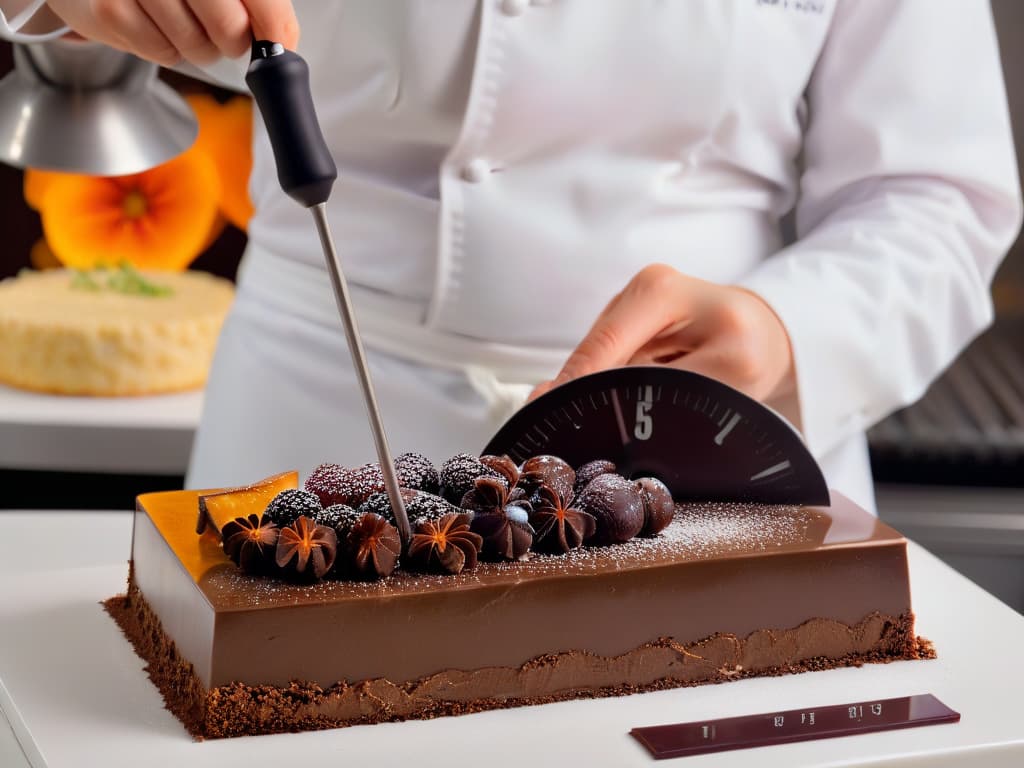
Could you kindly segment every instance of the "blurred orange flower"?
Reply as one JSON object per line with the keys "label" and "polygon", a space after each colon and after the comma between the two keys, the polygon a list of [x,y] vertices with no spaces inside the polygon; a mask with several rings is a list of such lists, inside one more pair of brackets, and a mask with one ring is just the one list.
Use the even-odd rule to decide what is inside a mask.
{"label": "blurred orange flower", "polygon": [[183,270],[218,237],[226,220],[244,228],[253,213],[247,190],[251,159],[251,100],[240,97],[223,106],[207,95],[187,96],[201,125],[196,143],[181,156],[143,173],[118,177],[94,177],[30,169],[25,174],[24,193],[26,201],[41,214],[45,241],[55,257],[67,267],[84,270],[126,262],[136,267],[148,269]]}
{"label": "blurred orange flower", "polygon": [[249,196],[248,187],[252,164],[252,140],[253,104],[250,98],[238,96],[221,105],[210,95],[202,93],[188,94],[186,99],[198,117],[200,128],[197,147],[208,154],[216,164],[221,183],[221,194],[220,207],[222,213],[229,222],[244,231],[253,213],[253,206]]}
{"label": "blurred orange flower", "polygon": [[30,264],[35,270],[55,269],[63,266],[50,249],[44,238],[39,238],[30,250]]}
{"label": "blurred orange flower", "polygon": [[191,150],[176,158],[144,173],[118,177],[95,177],[61,174],[45,183],[40,206],[44,235],[55,256],[66,266],[85,270],[127,262],[139,268],[183,270],[194,260],[206,243],[218,213],[219,184],[214,164],[205,154]]}

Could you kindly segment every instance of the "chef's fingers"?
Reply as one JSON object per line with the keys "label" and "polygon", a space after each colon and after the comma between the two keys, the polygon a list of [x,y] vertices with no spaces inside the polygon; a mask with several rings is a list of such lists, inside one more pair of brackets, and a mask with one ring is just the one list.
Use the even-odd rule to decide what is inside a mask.
{"label": "chef's fingers", "polygon": [[699,316],[699,307],[703,302],[699,290],[704,283],[685,276],[665,265],[652,265],[639,272],[600,315],[586,336],[571,354],[554,381],[558,384],[601,370],[627,364],[636,353],[655,337],[673,329],[676,334],[684,333],[694,317]]}
{"label": "chef's fingers", "polygon": [[182,0],[138,0],[140,6],[177,50],[183,59],[198,65],[208,64],[218,59],[220,55],[215,45],[208,36],[189,6]]}
{"label": "chef's fingers", "polygon": [[207,0],[188,0],[188,5],[210,39],[223,56],[230,58],[239,57],[250,49],[251,37],[251,27],[248,11],[242,0],[222,0],[218,3]]}
{"label": "chef's fingers", "polygon": [[268,40],[282,43],[288,50],[295,50],[298,44],[300,28],[291,0],[242,0],[248,10],[253,33],[257,39]]}
{"label": "chef's fingers", "polygon": [[165,66],[176,64],[181,59],[178,51],[136,2],[118,2],[114,0],[92,3],[91,13],[88,5],[74,0],[52,1],[49,4],[54,12],[74,31],[87,39],[94,40],[131,53]]}
{"label": "chef's fingers", "polygon": [[747,394],[753,394],[750,390],[751,382],[740,375],[735,366],[735,361],[726,350],[717,345],[713,344],[680,356],[671,362],[670,367],[683,371],[687,371],[714,379]]}
{"label": "chef's fingers", "polygon": [[715,340],[672,361],[669,365],[675,368],[700,374],[724,383],[757,400],[763,400],[771,394],[777,380],[769,375],[772,366],[752,350],[744,348],[744,342]]}
{"label": "chef's fingers", "polygon": [[530,402],[540,396],[551,390],[555,385],[551,379],[547,381],[544,381],[535,386],[525,401]]}
{"label": "chef's fingers", "polygon": [[706,324],[695,320],[674,324],[655,336],[634,353],[632,357],[627,361],[626,365],[657,365],[668,364],[683,355],[691,352],[706,340]]}

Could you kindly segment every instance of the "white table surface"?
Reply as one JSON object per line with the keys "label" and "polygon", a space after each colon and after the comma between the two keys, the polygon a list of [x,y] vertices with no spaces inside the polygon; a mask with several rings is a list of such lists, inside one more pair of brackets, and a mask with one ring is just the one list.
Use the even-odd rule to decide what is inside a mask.
{"label": "white table surface", "polygon": [[193,437],[200,418],[203,399],[202,391],[157,396],[109,398],[72,397],[34,393],[0,385],[0,467],[10,469],[161,474],[183,474],[186,470]]}
{"label": "white table surface", "polygon": [[743,681],[592,701],[577,701],[454,717],[310,733],[192,742],[176,719],[166,711],[135,654],[97,603],[124,588],[132,525],[128,513],[1,512],[0,529],[0,706],[10,724],[0,718],[0,767],[17,768],[208,766],[354,765],[539,766],[543,765],[650,766],[653,761],[628,734],[630,727],[707,719],[931,692],[962,715],[961,723],[683,758],[685,766],[972,766],[1024,766],[1024,663],[1024,619],[913,543],[910,548],[912,583],[919,632],[935,642],[940,658]]}

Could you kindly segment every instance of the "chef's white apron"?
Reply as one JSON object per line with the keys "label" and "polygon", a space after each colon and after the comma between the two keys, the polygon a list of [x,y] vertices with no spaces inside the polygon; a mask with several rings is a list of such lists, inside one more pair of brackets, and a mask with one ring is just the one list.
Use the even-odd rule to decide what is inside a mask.
{"label": "chef's white apron", "polygon": [[[352,466],[376,459],[360,390],[352,366],[326,273],[302,262],[251,249],[239,277],[239,295],[223,329],[207,389],[205,409],[188,476],[189,488],[235,486],[294,467],[305,477],[320,462],[330,461]],[[522,403],[533,386],[557,373],[569,349],[533,349],[459,339],[427,331],[417,319],[423,311],[417,304],[353,287],[352,294],[383,418],[393,452],[418,451],[439,463],[458,452],[479,452],[504,422]],[[831,488],[837,488],[873,512],[874,502],[865,441],[861,436],[818,458]]]}
{"label": "chef's white apron", "polygon": [[[987,3],[731,0],[445,0],[297,0],[315,103],[340,175],[327,211],[353,293],[393,452],[424,451],[437,462],[458,451],[479,451],[533,384],[554,374],[608,300],[642,267],[658,260],[701,279],[743,285],[763,297],[783,321],[792,340],[799,398],[773,404],[797,422],[832,487],[873,508],[864,430],[885,413],[920,396],[929,382],[992,317],[987,284],[1020,223],[1020,200],[997,51]],[[217,351],[188,481],[192,487],[239,484],[291,467],[306,473],[323,460],[355,465],[375,457],[311,217],[280,191],[267,138],[257,120],[251,190],[256,210],[236,301]],[[797,242],[783,249],[778,220],[795,205]]]}

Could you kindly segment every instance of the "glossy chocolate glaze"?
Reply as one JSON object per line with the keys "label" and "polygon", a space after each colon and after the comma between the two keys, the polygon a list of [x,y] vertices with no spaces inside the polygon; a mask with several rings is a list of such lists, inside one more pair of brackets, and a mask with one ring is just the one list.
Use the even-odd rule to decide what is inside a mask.
{"label": "glossy chocolate glaze", "polygon": [[[175,492],[140,496],[133,539],[134,580],[142,594],[206,689],[237,682],[281,686],[296,678],[321,685],[382,678],[399,684],[448,670],[512,668],[547,654],[573,651],[613,657],[668,637],[683,645],[726,633],[743,639],[756,631],[795,628],[813,619],[828,619],[851,628],[873,613],[895,618],[911,614],[905,541],[898,533],[837,494],[830,509],[712,504],[687,506],[660,536],[557,556],[539,556],[526,563],[486,564],[459,576],[425,576],[398,572],[386,581],[375,583],[326,582],[308,587],[239,575],[210,533],[198,538],[194,532],[196,493]],[[843,637],[843,653],[870,652],[879,637]],[[784,658],[798,649],[765,649],[764,659]]]}

